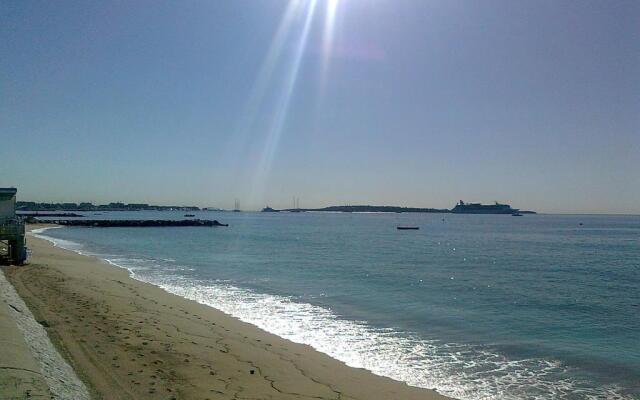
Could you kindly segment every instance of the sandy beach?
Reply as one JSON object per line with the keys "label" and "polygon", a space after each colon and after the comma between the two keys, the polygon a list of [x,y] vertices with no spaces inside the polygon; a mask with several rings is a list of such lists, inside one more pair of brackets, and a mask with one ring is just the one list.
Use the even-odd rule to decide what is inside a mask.
{"label": "sandy beach", "polygon": [[32,252],[28,265],[9,268],[4,272],[37,319],[46,321],[48,335],[97,399],[406,399],[447,399],[433,391],[414,387],[358,369],[350,367],[307,346],[294,343],[261,330],[210,307],[170,294],[155,286],[137,281],[129,277],[129,273],[104,261],[55,247],[45,240],[29,237],[28,246]]}

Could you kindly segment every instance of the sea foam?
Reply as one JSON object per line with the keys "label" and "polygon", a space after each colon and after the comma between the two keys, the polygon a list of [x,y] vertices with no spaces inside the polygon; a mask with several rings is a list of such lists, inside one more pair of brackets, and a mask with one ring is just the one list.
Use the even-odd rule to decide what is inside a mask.
{"label": "sea foam", "polygon": [[113,265],[128,270],[134,279],[153,284],[171,293],[210,306],[271,333],[292,341],[308,345],[352,367],[367,369],[375,374],[392,378],[419,387],[436,389],[441,393],[460,399],[547,399],[551,398],[578,399],[629,399],[616,387],[590,387],[587,383],[568,377],[567,368],[558,361],[535,358],[511,360],[484,347],[425,339],[415,334],[394,329],[375,328],[366,322],[343,319],[329,309],[295,300],[289,297],[260,293],[222,281],[201,280],[179,276],[179,271],[192,268],[175,264],[174,259],[157,259],[142,257],[124,257],[93,253],[80,243],[44,235],[46,228],[32,231],[34,236],[49,240],[56,246],[82,254],[100,257]]}

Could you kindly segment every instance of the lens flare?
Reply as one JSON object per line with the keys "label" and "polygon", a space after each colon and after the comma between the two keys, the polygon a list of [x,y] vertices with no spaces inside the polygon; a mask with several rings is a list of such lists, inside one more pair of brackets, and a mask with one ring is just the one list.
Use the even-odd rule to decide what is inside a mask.
{"label": "lens flare", "polygon": [[278,63],[282,56],[283,51],[288,36],[292,28],[296,15],[299,10],[300,1],[291,1],[288,5],[267,53],[266,58],[262,65],[257,77],[250,97],[247,103],[245,114],[250,117],[243,120],[245,127],[240,131],[246,131],[254,121],[257,112],[265,96],[268,87],[271,82]]}
{"label": "lens flare", "polygon": [[327,79],[332,47],[333,47],[333,43],[335,30],[335,19],[339,0],[326,0],[327,6],[325,12],[325,22],[323,35],[322,52],[322,57],[321,88],[324,89]]}
{"label": "lens flare", "polygon": [[[244,118],[242,118],[236,131],[235,140],[238,147],[243,147],[248,150],[250,145],[261,142],[260,151],[254,158],[255,162],[252,166],[250,194],[249,204],[257,206],[265,202],[264,195],[274,160],[286,125],[291,103],[300,74],[305,54],[311,34],[314,18],[319,0],[291,0],[287,5],[255,80],[245,107]],[[335,23],[339,0],[325,0],[326,4],[324,24],[322,34],[322,52],[320,74],[320,91],[321,97],[327,79],[334,38]],[[272,110],[266,120],[259,125],[257,121],[263,121],[266,110]],[[264,136],[262,141],[257,140],[256,135]]]}
{"label": "lens flare", "polygon": [[[264,189],[272,166],[273,161],[283,130],[298,77],[306,47],[317,3],[317,0],[306,1],[307,8],[301,30],[294,48],[294,52],[286,72],[282,89],[276,101],[276,106],[267,133],[262,152],[253,179],[251,199],[253,203],[263,202]],[[266,64],[268,69],[272,71],[277,59],[280,54],[281,49],[278,45],[278,51],[270,60],[271,54],[269,54]],[[294,15],[299,2],[293,3]],[[282,23],[286,26],[290,25],[285,17]],[[263,85],[268,86],[268,78]],[[289,28],[283,28],[283,30],[288,32]],[[278,33],[275,38],[278,39]]]}

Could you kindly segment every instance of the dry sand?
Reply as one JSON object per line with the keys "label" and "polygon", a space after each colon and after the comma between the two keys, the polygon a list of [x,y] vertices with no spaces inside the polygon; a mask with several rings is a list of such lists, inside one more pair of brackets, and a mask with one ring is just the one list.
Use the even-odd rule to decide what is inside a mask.
{"label": "dry sand", "polygon": [[47,321],[49,336],[97,399],[408,399],[447,399],[433,391],[417,388],[346,365],[307,346],[294,343],[261,330],[210,307],[170,294],[159,288],[130,278],[128,272],[98,259],[57,248],[45,240],[29,237],[28,246],[33,251],[27,266],[8,268],[6,275],[38,319]]}
{"label": "dry sand", "polygon": [[71,366],[64,360],[51,342],[45,328],[34,318],[29,309],[10,283],[5,278],[4,272],[0,269],[0,399],[44,399],[67,400],[89,400],[90,396],[86,388],[78,378]]}

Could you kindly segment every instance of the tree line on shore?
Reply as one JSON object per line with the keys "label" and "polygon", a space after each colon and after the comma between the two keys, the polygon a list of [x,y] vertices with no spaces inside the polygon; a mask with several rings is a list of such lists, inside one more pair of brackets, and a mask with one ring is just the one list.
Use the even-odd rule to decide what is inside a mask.
{"label": "tree line on shore", "polygon": [[[154,210],[167,210],[196,211],[201,210],[198,206],[167,206],[153,205],[142,203],[131,203],[127,204],[119,202],[113,202],[101,205],[95,205],[89,202],[73,203],[52,203],[36,202],[16,201],[16,211],[50,211],[54,210],[73,211],[131,211]],[[203,208],[202,210],[207,210],[207,208]]]}

